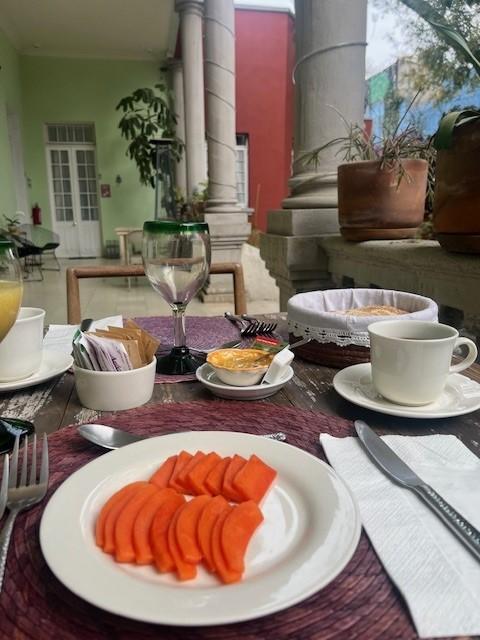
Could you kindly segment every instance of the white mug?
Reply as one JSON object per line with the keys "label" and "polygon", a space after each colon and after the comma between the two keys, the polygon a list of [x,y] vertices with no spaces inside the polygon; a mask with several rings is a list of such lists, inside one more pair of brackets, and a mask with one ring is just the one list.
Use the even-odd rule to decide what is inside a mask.
{"label": "white mug", "polygon": [[25,307],[21,307],[16,321],[4,339],[0,343],[0,382],[9,382],[26,378],[39,370],[42,358],[44,323],[45,313],[44,309]]}
{"label": "white mug", "polygon": [[[458,331],[450,326],[434,322],[398,320],[400,321],[383,321],[372,323],[368,328],[370,339],[370,348],[373,386],[385,398],[397,404],[419,406],[433,402],[440,396],[444,388],[449,374],[464,370],[474,363],[477,356],[477,349],[473,341],[459,336]],[[468,354],[460,364],[452,365],[451,360],[454,349],[461,345],[467,345]]]}

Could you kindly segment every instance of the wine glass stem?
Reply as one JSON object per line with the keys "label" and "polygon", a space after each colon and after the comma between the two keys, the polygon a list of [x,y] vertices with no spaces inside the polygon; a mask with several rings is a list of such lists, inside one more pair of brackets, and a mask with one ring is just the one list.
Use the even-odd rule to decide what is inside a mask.
{"label": "wine glass stem", "polygon": [[185,322],[185,304],[180,306],[173,306],[174,324],[174,347],[186,347]]}

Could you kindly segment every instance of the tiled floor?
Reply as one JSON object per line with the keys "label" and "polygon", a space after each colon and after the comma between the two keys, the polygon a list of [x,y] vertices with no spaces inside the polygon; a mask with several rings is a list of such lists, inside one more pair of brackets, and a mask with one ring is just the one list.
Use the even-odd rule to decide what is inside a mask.
{"label": "tiled floor", "polygon": [[[82,317],[90,317],[96,319],[107,316],[121,314],[126,317],[157,315],[170,315],[170,309],[144,278],[132,279],[130,290],[123,278],[85,279],[80,281],[80,288]],[[23,306],[39,307],[46,310],[46,323],[66,323],[67,319],[65,269],[70,266],[84,266],[92,264],[115,264],[115,261],[89,260],[61,260],[61,271],[44,271],[44,282],[24,281],[24,291]],[[203,303],[195,298],[187,308],[187,315],[222,315],[226,311],[233,311],[233,304],[223,303]],[[250,314],[269,313],[279,311],[278,300],[254,300],[248,301],[248,310]]]}

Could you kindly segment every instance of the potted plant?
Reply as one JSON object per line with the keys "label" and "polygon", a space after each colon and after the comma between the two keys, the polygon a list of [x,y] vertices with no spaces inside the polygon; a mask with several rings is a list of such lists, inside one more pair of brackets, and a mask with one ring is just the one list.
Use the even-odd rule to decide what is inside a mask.
{"label": "potted plant", "polygon": [[172,156],[179,160],[184,145],[175,135],[176,118],[171,106],[170,94],[164,84],[158,84],[153,88],[140,88],[121,100],[115,109],[124,112],[118,125],[122,136],[129,141],[126,154],[135,161],[138,168],[141,184],[155,188],[157,169],[157,151],[159,139],[169,139]]}
{"label": "potted plant", "polygon": [[399,131],[402,120],[392,135],[382,137],[368,136],[358,124],[348,125],[348,135],[331,141],[310,154],[306,161],[317,163],[320,151],[331,146],[339,146],[338,153],[345,162],[338,166],[338,206],[341,236],[350,241],[360,241],[376,239],[397,239],[414,237],[424,218],[429,164],[426,160],[434,154],[430,143],[421,140],[413,126],[407,126],[403,131]]}
{"label": "potted plant", "polygon": [[[433,220],[435,235],[443,248],[455,252],[480,254],[480,111],[468,109],[449,113],[442,118],[434,138],[434,144],[437,150]],[[476,74],[480,77],[480,62],[471,50],[463,37],[446,25],[438,23],[423,16],[451,46],[471,64]]]}
{"label": "potted plant", "polygon": [[23,216],[23,212],[17,212],[14,216],[8,217],[10,216],[2,215],[7,225],[7,229],[10,233],[14,234],[18,232],[19,225]]}

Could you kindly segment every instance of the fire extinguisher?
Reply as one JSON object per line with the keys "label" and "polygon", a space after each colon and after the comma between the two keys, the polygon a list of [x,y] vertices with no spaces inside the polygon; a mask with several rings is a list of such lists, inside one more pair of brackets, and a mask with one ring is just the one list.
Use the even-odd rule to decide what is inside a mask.
{"label": "fire extinguisher", "polygon": [[39,203],[35,203],[35,204],[32,208],[32,220],[34,225],[40,225],[41,223],[41,209],[38,204]]}

